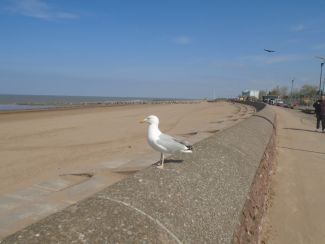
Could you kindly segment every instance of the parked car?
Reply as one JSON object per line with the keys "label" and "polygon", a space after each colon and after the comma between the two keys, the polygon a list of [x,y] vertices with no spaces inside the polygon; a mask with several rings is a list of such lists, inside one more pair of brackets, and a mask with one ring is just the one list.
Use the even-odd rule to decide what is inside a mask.
{"label": "parked car", "polygon": [[275,102],[275,103],[277,106],[281,106],[285,103],[280,99],[276,99]]}
{"label": "parked car", "polygon": [[297,106],[298,106],[298,103],[297,102],[293,102],[290,104],[290,108],[293,109]]}

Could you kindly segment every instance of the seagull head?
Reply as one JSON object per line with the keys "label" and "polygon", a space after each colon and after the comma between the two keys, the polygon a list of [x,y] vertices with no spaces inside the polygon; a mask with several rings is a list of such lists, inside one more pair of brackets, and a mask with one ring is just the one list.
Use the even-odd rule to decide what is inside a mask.
{"label": "seagull head", "polygon": [[158,125],[159,123],[159,119],[158,117],[154,115],[151,115],[147,117],[142,121],[147,123],[150,124],[154,124]]}

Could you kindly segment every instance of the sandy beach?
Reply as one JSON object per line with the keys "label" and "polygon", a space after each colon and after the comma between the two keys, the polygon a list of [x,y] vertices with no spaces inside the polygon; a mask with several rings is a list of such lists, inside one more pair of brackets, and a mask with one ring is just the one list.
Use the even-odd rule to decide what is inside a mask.
{"label": "sandy beach", "polygon": [[[51,177],[87,173],[91,174],[102,173],[104,168],[110,171],[120,168],[140,168],[151,164],[159,159],[159,153],[155,152],[147,145],[145,135],[147,126],[138,122],[148,115],[155,114],[161,119],[161,130],[175,136],[182,137],[193,143],[221,129],[229,126],[239,121],[238,119],[230,119],[232,115],[239,111],[238,105],[223,102],[217,103],[202,102],[193,104],[153,104],[90,108],[55,111],[25,112],[0,115],[0,156],[1,160],[0,167],[0,195],[47,179]],[[134,162],[130,166],[130,159]]]}
{"label": "sandy beach", "polygon": [[143,168],[151,165],[159,160],[160,154],[149,147],[146,141],[146,135],[147,125],[138,122],[153,113],[160,118],[160,129],[164,132],[193,143],[197,142],[237,123],[254,113],[254,109],[249,106],[224,102],[211,103],[207,102],[196,103],[162,104],[150,104],[84,108],[72,109],[9,113],[0,113],[0,120],[0,238],[16,231],[46,216],[85,198]]}

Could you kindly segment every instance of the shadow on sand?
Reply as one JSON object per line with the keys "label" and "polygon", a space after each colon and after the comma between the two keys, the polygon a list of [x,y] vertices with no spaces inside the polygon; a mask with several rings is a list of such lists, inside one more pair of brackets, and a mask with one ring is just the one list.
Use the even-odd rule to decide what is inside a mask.
{"label": "shadow on sand", "polygon": [[277,148],[282,148],[292,150],[306,152],[320,154],[325,154],[325,152],[321,152],[309,150],[298,148],[293,148],[284,146],[280,146]]}
{"label": "shadow on sand", "polygon": [[315,130],[306,129],[294,128],[284,128],[282,129],[290,130],[303,131],[317,133],[321,133]]}

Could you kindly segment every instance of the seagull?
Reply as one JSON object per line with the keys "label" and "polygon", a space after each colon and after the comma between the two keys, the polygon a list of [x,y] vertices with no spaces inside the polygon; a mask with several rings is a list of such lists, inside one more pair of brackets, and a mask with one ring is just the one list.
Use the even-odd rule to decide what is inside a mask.
{"label": "seagull", "polygon": [[264,49],[264,51],[272,53],[272,52],[276,52],[276,51],[268,49]]}
{"label": "seagull", "polygon": [[142,123],[145,122],[149,124],[147,132],[147,141],[150,146],[155,150],[160,152],[161,153],[160,164],[157,168],[163,168],[164,164],[164,153],[169,154],[173,154],[177,152],[189,153],[193,153],[192,152],[193,147],[186,142],[181,141],[169,135],[163,133],[159,130],[158,126],[159,122],[159,118],[158,117],[154,115],[150,115],[143,120]]}

